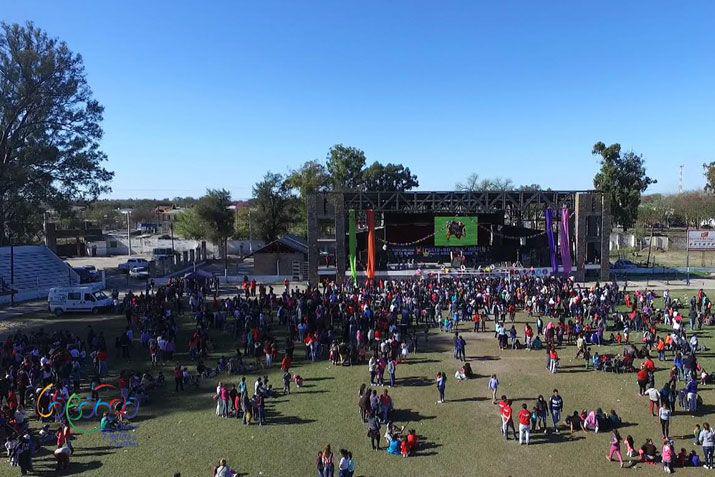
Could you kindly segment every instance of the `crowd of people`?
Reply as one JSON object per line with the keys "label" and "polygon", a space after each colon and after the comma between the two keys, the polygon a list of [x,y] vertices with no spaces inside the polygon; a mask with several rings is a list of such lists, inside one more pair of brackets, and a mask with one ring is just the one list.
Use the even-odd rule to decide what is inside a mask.
{"label": "crowd of people", "polygon": [[[32,456],[40,440],[28,424],[35,408],[49,411],[55,406],[61,408],[74,393],[90,393],[93,400],[108,392],[102,385],[111,381],[121,398],[120,404],[103,415],[107,431],[131,425],[125,408],[129,399],[146,404],[155,388],[164,386],[163,367],[173,368],[175,394],[198,387],[207,379],[218,381],[213,395],[217,417],[241,419],[244,424],[267,425],[266,402],[280,393],[268,380],[268,370],[280,368],[282,394],[288,396],[293,384],[301,388],[304,378],[292,372],[297,346],[303,348],[305,361],[327,361],[333,367],[367,366],[369,385],[362,385],[357,403],[373,449],[381,449],[382,438],[388,453],[408,457],[418,452],[421,440],[413,428],[406,432],[394,422],[395,403],[389,389],[400,386],[400,367],[410,365],[411,355],[429,343],[431,328],[454,334],[454,359],[461,363],[453,374],[458,383],[475,377],[467,356],[468,344],[466,332],[494,333],[500,350],[543,350],[549,373],[559,373],[561,356],[571,347],[588,371],[635,372],[639,390],[651,413],[660,420],[663,440],[673,445],[670,426],[677,405],[695,415],[702,401],[697,389],[711,379],[697,357],[704,350],[697,337],[699,329],[712,322],[711,303],[702,290],[688,302],[663,294],[664,309],[655,309],[656,293],[649,291],[624,292],[614,283],[580,286],[568,278],[525,275],[505,276],[491,275],[451,278],[423,276],[415,279],[381,281],[357,287],[328,284],[306,290],[284,286],[282,292],[246,279],[234,296],[222,297],[214,281],[173,279],[166,285],[115,297],[115,311],[126,316],[124,332],[110,338],[89,326],[84,337],[66,330],[52,331],[16,332],[5,338],[0,356],[3,371],[0,381],[0,422],[12,463],[25,472],[32,470]],[[502,418],[502,435],[528,445],[534,432],[560,432],[564,405],[556,389],[548,400],[539,395],[533,406],[513,403],[504,396],[498,401],[499,378],[492,374],[487,386]],[[619,415],[612,409],[608,414],[597,408],[572,412],[562,421],[571,432],[613,430],[609,458],[620,457]],[[62,412],[51,412],[42,420],[56,427],[57,467],[66,468],[72,452],[72,431]],[[435,377],[439,405],[447,402],[447,373],[439,369]],[[221,355],[216,354],[212,335],[234,340],[235,352]],[[321,453],[319,469],[325,477],[335,470],[329,445]],[[123,369],[123,361],[145,355],[151,365],[143,370]],[[340,474],[349,475],[355,464],[349,451],[341,452]],[[668,380],[656,387],[655,370],[672,359]],[[191,316],[192,328],[185,342],[179,332],[180,316]],[[708,432],[702,438],[705,465],[712,465]],[[661,450],[657,459],[678,463],[683,459]],[[598,353],[605,345],[619,345],[619,354]],[[644,461],[651,461],[651,445],[637,454]],[[520,333],[517,329],[517,313],[527,316]],[[188,361],[180,364],[176,357],[187,351]],[[246,376],[256,376],[251,389]],[[517,437],[514,417],[519,421]]]}

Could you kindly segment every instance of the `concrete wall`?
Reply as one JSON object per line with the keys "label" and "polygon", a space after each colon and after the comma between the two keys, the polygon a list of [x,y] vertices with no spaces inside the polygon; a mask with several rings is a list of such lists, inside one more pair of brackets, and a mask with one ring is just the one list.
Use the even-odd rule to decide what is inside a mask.
{"label": "concrete wall", "polygon": [[626,233],[618,231],[610,233],[609,242],[609,247],[611,251],[618,250],[625,248],[632,248],[636,246],[636,238],[634,234],[629,232]]}

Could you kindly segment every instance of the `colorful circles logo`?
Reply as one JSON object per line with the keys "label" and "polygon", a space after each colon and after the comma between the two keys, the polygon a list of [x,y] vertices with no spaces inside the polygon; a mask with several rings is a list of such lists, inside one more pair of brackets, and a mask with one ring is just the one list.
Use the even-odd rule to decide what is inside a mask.
{"label": "colorful circles logo", "polygon": [[[77,430],[77,422],[83,419],[90,419],[101,417],[103,412],[117,412],[124,419],[132,419],[136,417],[140,408],[140,401],[132,396],[127,399],[117,398],[108,401],[89,399],[85,399],[77,393],[73,393],[64,404],[60,401],[55,400],[50,402],[44,412],[41,406],[45,394],[52,389],[52,383],[43,388],[37,398],[36,412],[39,417],[45,419],[63,414],[72,430]],[[93,389],[94,393],[104,389],[111,390],[117,388],[109,384],[100,384]],[[101,430],[101,424],[95,428],[81,432],[85,435]]]}

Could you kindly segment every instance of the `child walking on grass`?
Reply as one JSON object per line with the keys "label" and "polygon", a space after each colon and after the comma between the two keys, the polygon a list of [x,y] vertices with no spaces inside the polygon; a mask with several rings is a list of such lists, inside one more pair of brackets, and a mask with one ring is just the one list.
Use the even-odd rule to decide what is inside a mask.
{"label": "child walking on grass", "polygon": [[492,393],[492,396],[493,404],[497,403],[496,397],[499,384],[499,380],[497,378],[496,374],[493,374],[490,379],[488,385],[488,386]]}

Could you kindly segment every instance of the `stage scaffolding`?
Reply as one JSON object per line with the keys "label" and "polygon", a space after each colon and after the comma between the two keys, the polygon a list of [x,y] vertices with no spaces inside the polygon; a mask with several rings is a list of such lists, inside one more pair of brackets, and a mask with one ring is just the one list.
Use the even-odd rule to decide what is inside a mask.
{"label": "stage scaffolding", "polygon": [[[601,257],[599,279],[606,280],[609,276],[609,237],[611,229],[611,217],[610,204],[607,196],[596,191],[567,191],[534,190],[530,191],[500,191],[446,192],[429,191],[403,192],[321,192],[310,195],[307,200],[308,256],[308,272],[309,282],[314,285],[318,282],[321,275],[335,275],[337,281],[344,281],[347,264],[347,213],[352,208],[360,218],[365,211],[371,209],[380,214],[385,212],[414,213],[433,213],[437,215],[463,215],[485,213],[504,213],[505,224],[518,225],[529,223],[530,227],[544,230],[545,226],[545,209],[550,208],[556,211],[566,206],[573,214],[574,218],[571,222],[571,232],[574,269],[573,275],[580,281],[584,280],[588,254]],[[321,250],[334,250],[335,262],[333,267],[319,267]]]}

